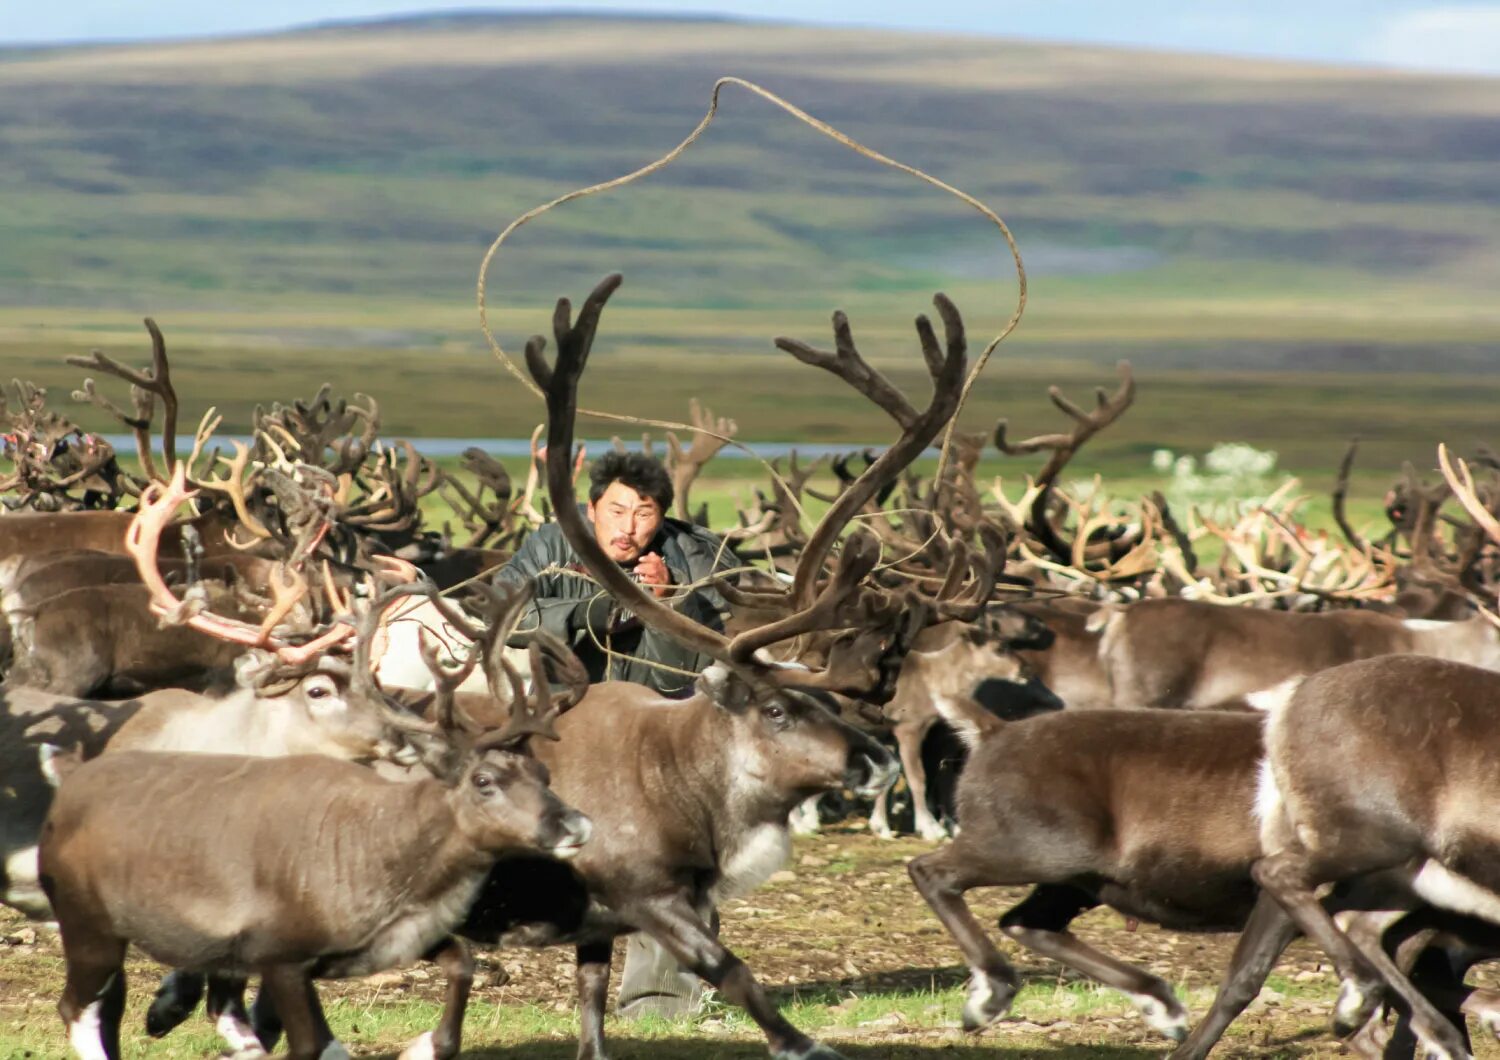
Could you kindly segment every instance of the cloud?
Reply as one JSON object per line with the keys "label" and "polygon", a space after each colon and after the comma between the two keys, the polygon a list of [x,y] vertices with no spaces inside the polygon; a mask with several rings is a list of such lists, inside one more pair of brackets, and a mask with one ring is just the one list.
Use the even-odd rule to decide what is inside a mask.
{"label": "cloud", "polygon": [[1395,15],[1385,20],[1369,38],[1362,50],[1368,60],[1389,65],[1439,71],[1490,74],[1500,74],[1500,5],[1476,5],[1430,7]]}

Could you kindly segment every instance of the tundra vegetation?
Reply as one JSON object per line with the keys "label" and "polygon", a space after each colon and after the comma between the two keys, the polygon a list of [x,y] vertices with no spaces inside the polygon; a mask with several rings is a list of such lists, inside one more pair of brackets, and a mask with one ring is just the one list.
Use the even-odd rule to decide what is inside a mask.
{"label": "tundra vegetation", "polygon": [[[1495,223],[1491,85],[1229,63],[1207,92],[1202,64],[1075,50],[740,26],[455,16],[263,39],[0,54],[0,131],[28,147],[0,191],[23,208],[2,277],[25,307],[0,307],[0,366],[18,366],[4,393],[0,512],[0,866],[0,1053],[99,1056],[263,1055],[283,1018],[294,1057],[400,1051],[405,1059],[468,1055],[875,1057],[1034,1055],[1208,1055],[1493,1055],[1500,883],[1485,771],[1500,660],[1500,459],[1492,452]],[[523,346],[542,403],[472,349],[456,302],[490,218],[617,171],[680,117],[728,53],[770,79],[798,72],[810,108],[894,153],[952,158],[951,179],[995,201],[1035,239],[1034,311],[958,412],[970,352],[1002,324],[993,258],[944,210],[751,119],[657,186],[561,212],[491,276],[514,350],[586,261],[633,260],[631,289],[613,274]],[[524,595],[487,590],[483,577],[555,514],[589,577],[643,622],[716,660],[682,703],[658,703],[639,686],[593,685],[565,642],[516,632]],[[610,444],[663,454],[677,494],[672,514],[722,534],[740,568],[714,582],[726,605],[723,632],[691,624],[594,552],[574,492],[589,457]],[[648,933],[715,988],[697,1017],[629,1023],[604,1016],[621,934]],[[337,839],[254,807],[303,794],[330,816],[354,791],[405,827],[347,816]],[[576,411],[593,405],[694,424],[694,431],[589,443]],[[433,435],[532,439],[522,457],[424,455]],[[730,461],[723,438],[838,445],[837,455]],[[319,903],[269,871],[249,898],[235,870],[272,849],[281,873],[322,873]],[[165,310],[140,339],[118,323],[119,276]],[[146,1013],[156,974],[125,942],[179,965]],[[152,786],[173,784],[172,814],[146,825]],[[547,99],[496,123],[493,99]],[[831,348],[774,334],[817,335],[833,302]],[[896,321],[936,288],[934,320]],[[203,981],[211,1024],[188,1021]],[[974,122],[1005,131],[976,151]],[[954,427],[942,465],[923,452]],[[57,912],[65,945],[35,922]]]}

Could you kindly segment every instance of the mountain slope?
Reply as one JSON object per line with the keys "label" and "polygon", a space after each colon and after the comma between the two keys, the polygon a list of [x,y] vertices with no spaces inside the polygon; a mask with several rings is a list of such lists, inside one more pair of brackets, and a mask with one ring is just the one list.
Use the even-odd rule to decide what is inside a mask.
{"label": "mountain slope", "polygon": [[[167,44],[20,50],[0,56],[0,218],[0,327],[87,320],[90,311],[167,310],[195,327],[249,313],[244,331],[281,337],[472,342],[474,268],[493,235],[519,212],[575,187],[611,178],[666,152],[702,117],[713,80],[730,72],[762,83],[869,145],[981,197],[1006,216],[1033,268],[1033,305],[1020,337],[1029,348],[1079,355],[1105,343],[1146,361],[1399,369],[1420,354],[1425,368],[1471,369],[1493,356],[1500,325],[1490,294],[1500,274],[1500,82],[974,38],[673,19],[454,17],[326,27],[240,39]],[[681,163],[617,195],[569,205],[521,231],[493,275],[495,300],[538,305],[615,267],[626,271],[633,306],[697,309],[812,326],[835,302],[866,313],[879,336],[906,334],[911,311],[939,285],[961,298],[983,330],[996,330],[1014,304],[1009,260],[994,232],[965,207],[834,146],[761,103],[730,89],[719,122]],[[716,333],[666,316],[658,332],[637,338],[697,348]]]}

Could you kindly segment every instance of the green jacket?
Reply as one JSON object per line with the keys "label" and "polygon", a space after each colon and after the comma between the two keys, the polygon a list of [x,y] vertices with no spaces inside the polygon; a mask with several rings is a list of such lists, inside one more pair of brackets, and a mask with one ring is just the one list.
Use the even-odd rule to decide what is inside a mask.
{"label": "green jacket", "polygon": [[[543,627],[571,645],[594,681],[625,680],[643,684],[671,697],[691,694],[694,677],[648,665],[654,661],[696,675],[713,660],[637,623],[609,634],[577,628],[571,620],[576,606],[604,591],[587,574],[555,522],[531,533],[508,563],[496,575],[495,581],[516,584],[535,579],[534,599],[519,619],[511,644],[525,644],[527,631]],[[676,586],[686,585],[739,565],[740,561],[713,533],[669,517],[645,551],[660,554]],[[677,599],[668,598],[676,610],[713,629],[722,631],[725,603],[719,593],[705,586]],[[611,658],[596,644],[596,639],[626,658]]]}

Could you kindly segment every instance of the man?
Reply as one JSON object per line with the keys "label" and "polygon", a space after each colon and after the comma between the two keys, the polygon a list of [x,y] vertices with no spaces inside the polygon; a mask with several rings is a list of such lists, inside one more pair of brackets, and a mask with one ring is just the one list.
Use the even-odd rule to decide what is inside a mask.
{"label": "man", "polygon": [[[536,628],[544,628],[568,642],[588,670],[591,681],[624,680],[644,684],[670,697],[691,695],[695,678],[712,660],[643,625],[588,576],[555,522],[532,532],[496,579],[516,584],[535,579],[534,599],[517,623],[517,639]],[[711,628],[722,630],[723,599],[710,587],[687,588],[737,564],[737,558],[709,531],[666,516],[674,497],[672,481],[660,462],[646,454],[609,452],[592,466],[587,513],[598,543],[608,557],[631,572],[638,583],[683,614]]]}
{"label": "man", "polygon": [[[496,577],[515,584],[535,579],[534,599],[516,626],[519,640],[529,629],[545,628],[568,642],[589,671],[591,681],[626,680],[644,684],[670,697],[691,696],[696,677],[712,660],[646,627],[622,608],[587,575],[556,523],[534,531]],[[599,544],[609,558],[632,572],[637,582],[682,613],[711,628],[722,630],[723,599],[709,587],[686,588],[739,563],[715,534],[665,515],[675,496],[671,479],[660,462],[645,454],[609,452],[592,466],[587,514]],[[703,987],[697,976],[683,968],[651,938],[638,933],[629,937],[616,1010],[630,1018],[647,1015],[678,1016],[697,1009]]]}

